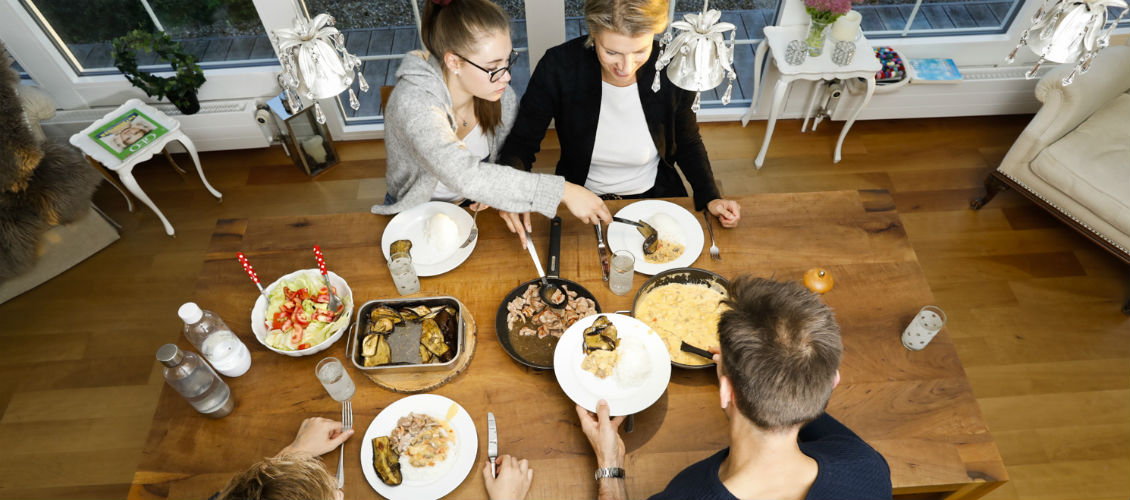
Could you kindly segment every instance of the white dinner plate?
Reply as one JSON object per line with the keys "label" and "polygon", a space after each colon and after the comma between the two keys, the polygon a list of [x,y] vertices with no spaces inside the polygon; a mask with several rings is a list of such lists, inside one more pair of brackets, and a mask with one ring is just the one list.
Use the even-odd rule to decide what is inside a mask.
{"label": "white dinner plate", "polygon": [[[571,400],[592,412],[596,412],[598,400],[604,399],[608,402],[611,416],[634,414],[651,406],[666,390],[669,384],[671,369],[670,358],[663,340],[644,323],[632,317],[618,314],[600,314],[582,318],[568,328],[559,339],[554,354],[554,372],[560,387]],[[644,343],[651,365],[651,371],[642,385],[631,387],[621,386],[614,374],[602,380],[580,367],[585,356],[582,347],[584,330],[592,325],[599,316],[606,316],[616,328],[619,339],[638,338]]]}
{"label": "white dinner plate", "polygon": [[[419,394],[405,397],[388,406],[375,417],[363,436],[360,457],[363,472],[368,482],[379,495],[390,500],[420,500],[437,499],[451,492],[463,482],[474,465],[477,453],[477,432],[473,421],[464,408],[448,398],[432,394]],[[455,454],[436,466],[436,477],[428,479],[413,479],[405,468],[409,466],[405,458],[400,461],[404,479],[400,485],[390,486],[381,481],[373,466],[373,453],[372,440],[377,437],[390,435],[400,418],[412,412],[426,414],[442,422],[454,411],[453,415],[448,422],[455,435],[454,449],[448,451]]]}
{"label": "white dinner plate", "polygon": [[469,257],[477,244],[477,238],[464,248],[456,248],[453,252],[441,253],[429,245],[425,235],[426,222],[437,213],[444,213],[454,221],[458,229],[459,245],[465,240],[473,226],[472,216],[466,211],[451,203],[432,201],[413,207],[398,214],[390,221],[383,232],[381,244],[383,254],[387,262],[390,256],[390,247],[393,242],[404,239],[412,241],[411,257],[418,276],[425,277],[443,274],[457,267]]}
{"label": "white dinner plate", "polygon": [[619,223],[609,224],[607,235],[608,244],[611,251],[626,250],[632,253],[635,260],[635,271],[647,275],[653,275],[669,269],[692,266],[702,252],[704,245],[704,229],[695,215],[678,205],[662,200],[642,200],[630,204],[619,210],[614,216],[630,220],[648,222],[651,217],[658,213],[664,213],[672,217],[682,228],[682,243],[685,247],[684,253],[678,258],[665,264],[654,264],[645,262],[642,247],[644,239],[635,226]]}

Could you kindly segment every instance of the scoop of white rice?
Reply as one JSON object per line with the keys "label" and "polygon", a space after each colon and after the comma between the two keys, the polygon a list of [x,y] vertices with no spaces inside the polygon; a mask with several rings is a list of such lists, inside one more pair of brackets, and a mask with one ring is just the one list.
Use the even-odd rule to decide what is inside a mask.
{"label": "scoop of white rice", "polygon": [[646,345],[639,338],[629,337],[622,340],[616,349],[620,356],[614,371],[617,382],[624,387],[637,387],[641,385],[647,380],[652,368]]}
{"label": "scoop of white rice", "polygon": [[437,213],[427,220],[425,224],[425,236],[429,245],[440,255],[448,254],[456,248],[460,242],[458,236],[458,228],[455,222],[447,215],[443,213]]}
{"label": "scoop of white rice", "polygon": [[656,229],[659,239],[675,243],[684,244],[683,238],[682,229],[679,223],[671,216],[665,213],[655,213],[647,222]]}

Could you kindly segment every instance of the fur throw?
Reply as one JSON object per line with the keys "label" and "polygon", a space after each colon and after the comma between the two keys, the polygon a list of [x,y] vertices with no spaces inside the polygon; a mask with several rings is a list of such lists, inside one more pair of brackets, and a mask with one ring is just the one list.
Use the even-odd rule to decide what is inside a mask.
{"label": "fur throw", "polygon": [[[10,69],[10,63],[5,63],[0,70],[0,116],[21,118],[0,121],[0,282],[23,273],[32,267],[37,260],[39,243],[42,233],[52,226],[72,222],[87,213],[92,195],[102,179],[100,174],[88,164],[81,151],[69,145],[51,142],[37,142],[25,122],[21,103],[14,86],[19,84],[17,74]],[[0,55],[5,53],[0,43]]]}

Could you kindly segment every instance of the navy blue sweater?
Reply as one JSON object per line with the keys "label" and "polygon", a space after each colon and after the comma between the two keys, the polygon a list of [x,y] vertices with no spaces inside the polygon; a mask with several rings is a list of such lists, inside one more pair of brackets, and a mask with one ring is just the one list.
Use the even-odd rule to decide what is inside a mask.
{"label": "navy blue sweater", "polygon": [[[862,499],[871,500],[892,498],[892,490],[889,467],[884,458],[844,425],[825,413],[801,429],[798,436],[800,450],[818,463],[817,477],[809,489],[806,499],[819,500]],[[678,474],[663,491],[651,497],[651,500],[677,500],[695,499],[738,500],[721,482],[718,474],[720,466],[730,452],[727,448],[689,467]]]}

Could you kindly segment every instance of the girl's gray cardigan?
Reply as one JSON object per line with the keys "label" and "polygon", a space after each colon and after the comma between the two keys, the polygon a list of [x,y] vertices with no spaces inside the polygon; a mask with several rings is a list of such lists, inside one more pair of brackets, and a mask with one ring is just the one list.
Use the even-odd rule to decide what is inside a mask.
{"label": "girl's gray cardigan", "polygon": [[[387,190],[397,201],[390,205],[374,205],[370,211],[377,214],[397,213],[430,200],[438,180],[465,197],[509,212],[537,212],[549,217],[553,217],[564,190],[564,177],[531,173],[484,161],[468,150],[457,136],[452,101],[437,60],[425,51],[412,51],[404,57],[397,72],[397,83],[389,99],[385,113],[385,140],[387,155]],[[494,161],[516,115],[516,96],[508,86],[501,99],[502,121],[493,134],[487,134],[490,151],[490,161]]]}

